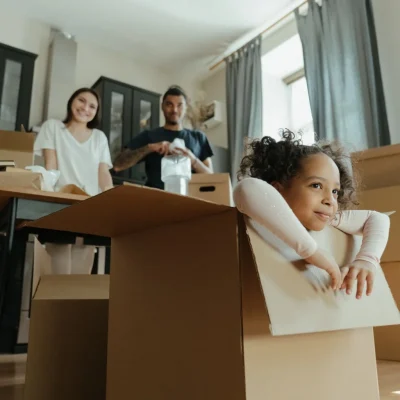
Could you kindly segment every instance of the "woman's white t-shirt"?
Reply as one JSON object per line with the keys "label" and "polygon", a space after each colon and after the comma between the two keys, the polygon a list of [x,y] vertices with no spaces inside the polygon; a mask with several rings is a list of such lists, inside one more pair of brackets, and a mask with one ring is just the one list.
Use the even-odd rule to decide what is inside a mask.
{"label": "woman's white t-shirt", "polygon": [[104,163],[111,169],[112,165],[108,141],[104,133],[94,128],[88,140],[82,143],[78,142],[61,121],[57,120],[48,120],[42,126],[37,136],[34,147],[35,154],[39,156],[43,156],[43,149],[51,149],[55,150],[57,155],[58,169],[60,172],[60,177],[56,185],[55,190],[57,191],[62,187],[68,184],[74,184],[90,195],[96,195],[101,191],[99,187],[99,167],[100,163]]}

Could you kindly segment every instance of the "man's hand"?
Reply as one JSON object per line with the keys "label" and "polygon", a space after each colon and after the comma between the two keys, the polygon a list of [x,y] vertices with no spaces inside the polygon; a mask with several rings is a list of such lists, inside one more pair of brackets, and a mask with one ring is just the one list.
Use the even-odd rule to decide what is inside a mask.
{"label": "man's hand", "polygon": [[171,153],[172,154],[180,155],[188,157],[190,159],[192,166],[196,162],[197,158],[196,157],[191,150],[185,147],[186,148],[181,148],[175,147]]}
{"label": "man's hand", "polygon": [[148,147],[151,152],[156,152],[162,155],[169,154],[169,150],[170,142],[166,141],[162,141],[164,142],[152,143],[148,144]]}
{"label": "man's hand", "polygon": [[347,294],[351,295],[354,284],[357,280],[357,285],[356,298],[359,299],[361,298],[366,284],[366,295],[369,296],[372,292],[375,275],[375,266],[367,261],[359,260],[355,260],[351,265],[341,268],[342,280],[342,284],[341,289],[345,289]]}
{"label": "man's hand", "polygon": [[328,255],[323,254],[321,250],[317,250],[314,254],[305,260],[306,262],[326,271],[330,275],[331,279],[331,286],[334,290],[338,290],[342,283],[341,275],[339,267],[336,262],[332,258],[327,256]]}

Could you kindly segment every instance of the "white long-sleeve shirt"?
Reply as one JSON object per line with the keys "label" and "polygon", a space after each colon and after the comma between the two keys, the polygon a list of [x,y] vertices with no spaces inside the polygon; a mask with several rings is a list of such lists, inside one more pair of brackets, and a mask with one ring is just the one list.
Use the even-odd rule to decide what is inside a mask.
{"label": "white long-sleeve shirt", "polygon": [[[276,189],[266,182],[255,178],[247,178],[238,183],[233,194],[235,204],[239,211],[266,228],[290,247],[295,250],[298,255],[304,259],[308,258],[317,251],[318,246],[313,238],[295,215],[286,201]],[[375,267],[379,266],[380,260],[388,240],[390,221],[387,215],[375,211],[361,210],[353,210],[349,211],[341,211],[338,219],[330,222],[332,226],[348,234],[357,235],[363,235],[361,247],[354,261],[361,260],[372,263]]]}

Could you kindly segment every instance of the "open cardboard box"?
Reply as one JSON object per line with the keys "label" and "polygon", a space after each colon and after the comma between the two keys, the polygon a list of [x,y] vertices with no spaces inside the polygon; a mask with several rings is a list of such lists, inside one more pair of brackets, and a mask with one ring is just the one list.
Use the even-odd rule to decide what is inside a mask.
{"label": "open cardboard box", "polygon": [[[400,237],[400,211],[391,215],[391,231],[387,247],[382,257],[381,265],[398,306],[400,306],[400,249],[399,245]],[[394,210],[399,208],[400,196],[400,186],[392,186],[382,188],[364,191],[359,196],[360,206],[365,209],[371,209],[379,211]],[[374,329],[375,338],[376,354],[377,359],[383,360],[400,361],[400,325],[392,326],[378,327]]]}
{"label": "open cardboard box", "polygon": [[[259,227],[246,221],[235,208],[146,188],[131,186],[120,186],[29,224],[34,227],[78,232],[112,237],[112,247],[107,362],[107,400],[128,399],[160,399],[256,400],[260,399],[357,400],[377,400],[379,396],[372,326],[400,324],[399,313],[382,271],[378,271],[373,294],[360,300],[344,294],[322,289],[328,279],[324,272],[312,267],[306,269],[302,260],[287,260],[269,244]],[[71,368],[87,373],[86,352],[75,352],[75,363],[63,365],[61,357],[58,370],[48,363],[49,348],[55,344],[46,340],[49,331],[70,337],[72,332],[80,350],[88,344],[87,327],[80,308],[90,296],[97,299],[95,292],[78,291],[73,296],[59,289],[57,302],[52,296],[35,296],[32,309],[32,326],[28,356],[26,398],[46,400],[54,397],[33,397],[31,386],[35,379],[44,391],[55,374],[69,374]],[[340,264],[357,252],[358,240],[331,228],[315,236],[322,246],[336,244],[335,256]],[[50,324],[38,317],[41,308],[60,316]],[[48,380],[38,380],[39,370],[53,369]],[[101,336],[106,328],[98,322],[97,332]],[[86,309],[85,315],[93,319],[93,310]],[[79,385],[69,395],[78,397]]]}
{"label": "open cardboard box", "polygon": [[17,168],[24,168],[27,166],[33,165],[34,155],[34,147],[35,135],[32,133],[21,132],[11,131],[0,131],[0,160],[10,160],[15,162]]}

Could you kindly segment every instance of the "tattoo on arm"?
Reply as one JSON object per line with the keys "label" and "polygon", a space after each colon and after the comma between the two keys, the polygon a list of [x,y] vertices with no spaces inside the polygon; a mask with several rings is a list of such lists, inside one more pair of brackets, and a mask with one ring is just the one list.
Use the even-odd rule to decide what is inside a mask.
{"label": "tattoo on arm", "polygon": [[114,169],[125,170],[133,166],[143,159],[147,155],[151,152],[147,145],[136,150],[126,149],[122,152],[119,155],[115,160],[113,164],[114,164]]}

